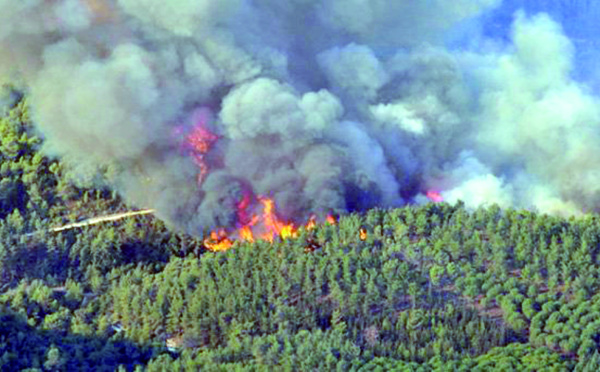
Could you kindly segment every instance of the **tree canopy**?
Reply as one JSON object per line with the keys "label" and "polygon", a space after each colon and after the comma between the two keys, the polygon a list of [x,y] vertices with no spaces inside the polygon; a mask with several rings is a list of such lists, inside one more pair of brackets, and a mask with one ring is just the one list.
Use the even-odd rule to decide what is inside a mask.
{"label": "tree canopy", "polygon": [[57,232],[49,228],[86,218],[129,210],[115,192],[106,188],[77,188],[60,162],[45,157],[39,152],[42,140],[31,127],[26,99],[20,97],[0,120],[0,318],[0,365],[3,371],[140,370],[300,370],[523,371],[596,371],[600,365],[599,218],[595,215],[567,219],[521,210],[503,210],[495,206],[468,212],[463,206],[440,203],[386,210],[378,209],[341,216],[337,224],[319,224],[312,230],[300,229],[298,236],[274,241],[236,242],[228,251],[209,252],[200,239],[172,231],[150,214]]}

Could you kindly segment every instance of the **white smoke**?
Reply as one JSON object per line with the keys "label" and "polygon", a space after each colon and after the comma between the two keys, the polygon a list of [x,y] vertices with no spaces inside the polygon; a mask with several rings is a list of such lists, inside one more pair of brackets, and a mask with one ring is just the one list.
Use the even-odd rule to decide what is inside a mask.
{"label": "white smoke", "polygon": [[[468,207],[493,204],[533,208],[543,212],[573,214],[596,209],[600,187],[600,173],[594,169],[600,161],[599,100],[581,80],[574,80],[576,49],[559,24],[546,15],[516,14],[509,39],[491,37],[483,25],[501,5],[499,0],[416,1],[302,0],[282,1],[268,0],[183,1],[135,0],[0,0],[0,79],[21,82],[28,91],[36,123],[45,138],[45,151],[81,170],[112,168],[108,182],[132,202],[156,209],[159,216],[192,233],[220,225],[235,225],[237,205],[246,194],[273,196],[283,217],[302,219],[313,213],[326,213],[418,202],[428,190],[436,190],[449,201],[463,200]],[[203,125],[220,136],[204,159],[210,171],[199,186],[199,167],[181,146],[180,132],[193,125],[199,109],[206,113]]]}
{"label": "white smoke", "polygon": [[[542,15],[529,19],[520,14],[516,20],[513,33],[515,51],[498,57],[495,68],[487,74],[484,82],[485,90],[480,97],[482,108],[477,139],[480,151],[491,164],[500,167],[508,167],[523,172],[538,179],[539,187],[548,188],[553,192],[546,192],[567,203],[574,203],[583,206],[594,206],[598,203],[600,174],[595,168],[600,160],[600,100],[591,94],[587,87],[569,78],[573,68],[573,47],[558,25],[546,16]],[[543,212],[547,203],[541,202],[538,206]],[[520,204],[526,204],[527,200],[521,200]]]}
{"label": "white smoke", "polygon": [[456,164],[452,164],[448,166],[448,170],[444,172],[445,178],[441,183],[444,189],[441,193],[445,201],[452,203],[463,201],[467,208],[475,208],[481,206],[489,206],[495,204],[501,207],[509,207],[513,205],[513,190],[512,185],[507,185],[504,180],[494,175],[489,168],[480,162],[471,153],[465,152],[461,154]]}

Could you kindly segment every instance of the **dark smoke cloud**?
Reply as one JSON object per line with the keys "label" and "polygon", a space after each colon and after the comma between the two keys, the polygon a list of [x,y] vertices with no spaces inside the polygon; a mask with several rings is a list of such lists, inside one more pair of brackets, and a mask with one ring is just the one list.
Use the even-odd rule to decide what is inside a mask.
{"label": "dark smoke cloud", "polygon": [[[464,200],[468,207],[490,204],[533,208],[542,212],[572,214],[596,209],[600,184],[599,101],[581,80],[574,80],[576,49],[559,24],[546,15],[517,14],[507,37],[494,36],[482,22],[492,20],[495,9],[502,9],[499,0],[414,1],[306,0],[180,0],[0,0],[0,81],[17,81],[27,89],[37,125],[45,139],[45,153],[60,157],[81,174],[93,174],[100,169],[110,169],[109,183],[136,205],[157,208],[160,217],[190,232],[237,223],[236,206],[248,193],[273,197],[283,217],[303,219],[309,215],[425,201],[424,192],[435,189],[449,201]],[[193,126],[202,107],[207,127],[221,137],[206,158],[211,171],[200,186],[197,181],[199,169],[181,145],[181,133]]]}

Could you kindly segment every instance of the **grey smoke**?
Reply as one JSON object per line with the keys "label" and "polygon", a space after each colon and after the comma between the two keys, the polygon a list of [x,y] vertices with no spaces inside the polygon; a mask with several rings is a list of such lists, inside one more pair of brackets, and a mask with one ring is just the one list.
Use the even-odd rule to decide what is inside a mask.
{"label": "grey smoke", "polygon": [[[248,193],[273,197],[283,218],[303,220],[313,213],[318,214],[426,201],[426,190],[439,191],[448,201],[464,200],[468,207],[493,204],[531,208],[550,213],[576,214],[596,209],[600,188],[599,100],[577,74],[577,49],[559,24],[546,15],[515,15],[510,38],[491,37],[482,23],[503,7],[499,0],[415,1],[305,0],[280,1],[270,0],[179,1],[147,0],[0,0],[0,81],[16,81],[27,89],[37,127],[45,138],[44,152],[61,158],[81,175],[111,169],[107,181],[135,205],[157,209],[158,216],[191,233],[219,226],[233,226],[237,222],[236,206]],[[197,184],[199,169],[181,145],[181,133],[191,128],[200,109],[211,111],[206,126],[221,137],[206,158],[210,171],[201,185]]]}

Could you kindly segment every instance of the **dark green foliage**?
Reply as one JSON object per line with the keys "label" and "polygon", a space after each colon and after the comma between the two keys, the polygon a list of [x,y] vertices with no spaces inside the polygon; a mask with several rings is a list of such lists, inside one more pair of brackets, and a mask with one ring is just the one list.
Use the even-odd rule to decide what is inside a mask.
{"label": "dark green foliage", "polygon": [[63,371],[86,370],[112,371],[122,364],[130,366],[148,363],[154,356],[158,354],[159,350],[148,346],[142,347],[125,340],[111,340],[106,337],[90,337],[79,335],[56,332],[35,327],[25,322],[25,317],[13,313],[9,310],[0,310],[0,322],[2,326],[0,330],[0,371],[17,371],[27,368],[35,368],[46,371]]}

